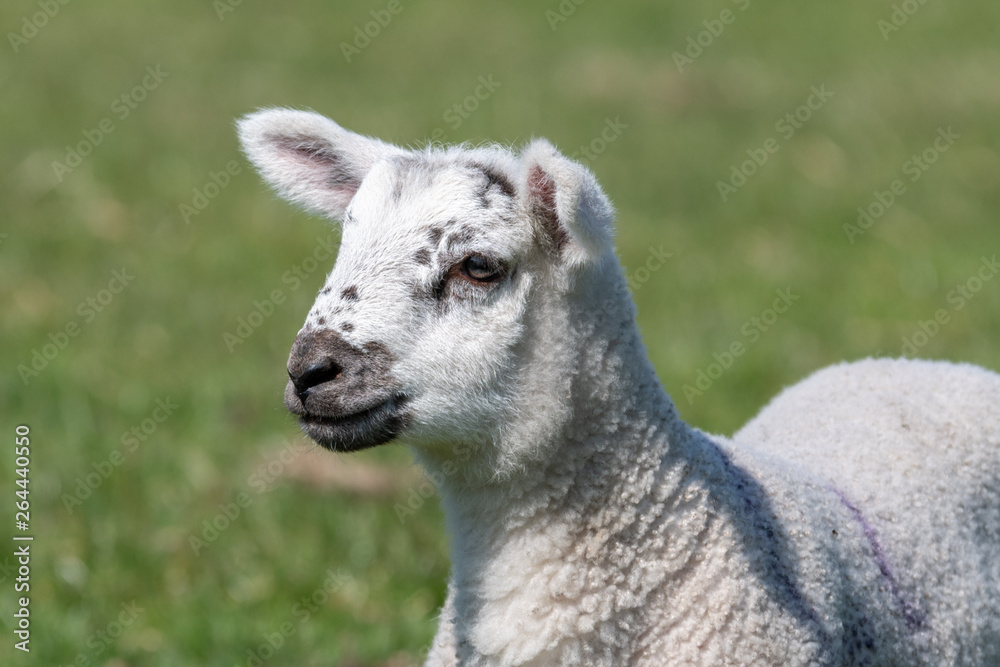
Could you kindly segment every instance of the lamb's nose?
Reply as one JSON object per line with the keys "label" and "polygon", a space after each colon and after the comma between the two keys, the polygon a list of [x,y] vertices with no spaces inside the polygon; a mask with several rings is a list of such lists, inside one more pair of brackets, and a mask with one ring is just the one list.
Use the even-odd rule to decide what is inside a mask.
{"label": "lamb's nose", "polygon": [[345,361],[342,359],[341,348],[347,345],[333,332],[319,332],[315,330],[299,332],[291,351],[287,368],[289,377],[299,398],[304,401],[310,389],[337,379],[343,373]]}
{"label": "lamb's nose", "polygon": [[289,377],[292,382],[299,397],[303,399],[310,388],[337,379],[343,368],[331,358],[321,358],[310,365],[298,374],[289,369]]}

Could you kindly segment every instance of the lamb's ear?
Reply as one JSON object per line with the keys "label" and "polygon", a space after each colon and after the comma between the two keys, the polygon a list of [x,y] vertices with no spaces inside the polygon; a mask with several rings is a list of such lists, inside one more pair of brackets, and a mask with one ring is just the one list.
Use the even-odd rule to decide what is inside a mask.
{"label": "lamb's ear", "polygon": [[266,109],[247,115],[238,121],[238,133],[244,151],[267,183],[273,187],[285,198],[301,205],[313,212],[339,220],[343,219],[344,212],[371,167],[382,157],[404,153],[402,149],[346,130],[331,120],[317,113],[287,109]]}
{"label": "lamb's ear", "polygon": [[527,209],[539,226],[553,255],[572,265],[583,264],[599,256],[612,246],[613,207],[590,171],[583,165],[564,156],[548,140],[536,139],[522,153],[522,193]]}

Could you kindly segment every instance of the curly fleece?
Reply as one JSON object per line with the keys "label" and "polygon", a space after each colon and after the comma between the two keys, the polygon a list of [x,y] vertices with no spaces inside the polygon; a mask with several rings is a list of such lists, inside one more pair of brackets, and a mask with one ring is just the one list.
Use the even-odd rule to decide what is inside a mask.
{"label": "curly fleece", "polygon": [[625,373],[607,385],[632,399],[616,398],[581,431],[603,424],[606,438],[579,438],[572,434],[533,482],[474,506],[466,496],[446,499],[453,530],[473,533],[471,541],[456,533],[456,573],[428,665],[1000,665],[1000,376],[972,365],[900,360],[867,360],[825,369],[784,392],[731,439],[706,434],[681,422],[668,398],[650,381],[632,384]]}

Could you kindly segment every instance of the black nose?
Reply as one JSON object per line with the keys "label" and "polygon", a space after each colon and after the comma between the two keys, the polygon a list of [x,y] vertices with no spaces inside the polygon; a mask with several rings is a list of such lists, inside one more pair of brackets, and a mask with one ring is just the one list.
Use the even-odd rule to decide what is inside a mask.
{"label": "black nose", "polygon": [[351,357],[352,347],[335,332],[328,330],[309,330],[301,332],[297,337],[291,351],[287,368],[289,378],[298,397],[304,402],[310,389],[334,381],[343,374],[345,366]]}
{"label": "black nose", "polygon": [[[303,401],[310,388],[335,380],[342,373],[342,366],[330,357],[321,357],[314,361],[301,371],[298,370],[299,364],[294,371],[289,366],[289,377],[295,388],[296,393]],[[313,347],[313,351],[322,354],[322,350]]]}
{"label": "black nose", "polygon": [[352,451],[388,442],[398,436],[406,427],[410,418],[406,408],[407,398],[392,373],[393,355],[382,342],[371,341],[358,345],[349,344],[336,330],[308,328],[301,331],[293,344],[287,367],[289,379],[284,392],[284,402],[288,410],[299,418],[299,423],[306,434],[322,446],[339,451]]}
{"label": "black nose", "polygon": [[289,379],[285,393],[285,405],[292,413],[301,416],[336,417],[366,409],[389,398],[395,391],[396,383],[390,374],[391,356],[384,346],[376,342],[369,342],[359,347],[349,344],[337,331],[330,329],[307,329],[300,332],[292,347],[287,366]]}

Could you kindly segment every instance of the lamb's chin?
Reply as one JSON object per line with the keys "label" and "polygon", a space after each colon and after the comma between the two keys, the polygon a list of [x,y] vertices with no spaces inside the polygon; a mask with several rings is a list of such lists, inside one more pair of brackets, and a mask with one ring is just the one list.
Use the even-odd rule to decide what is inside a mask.
{"label": "lamb's chin", "polygon": [[407,402],[405,396],[395,396],[382,403],[349,415],[335,416],[307,414],[300,416],[300,425],[303,431],[318,444],[332,451],[349,452],[362,450],[390,442],[400,435],[406,428],[410,418],[405,406]]}

